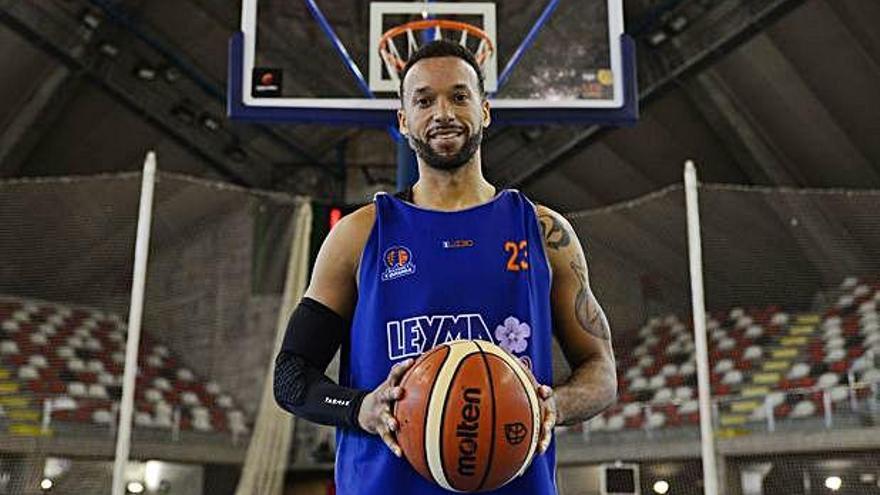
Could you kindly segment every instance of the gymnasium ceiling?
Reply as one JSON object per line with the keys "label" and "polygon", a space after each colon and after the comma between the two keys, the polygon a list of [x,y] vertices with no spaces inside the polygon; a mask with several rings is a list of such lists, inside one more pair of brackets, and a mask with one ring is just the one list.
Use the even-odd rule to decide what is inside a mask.
{"label": "gymnasium ceiling", "polygon": [[[619,202],[681,181],[682,164],[688,157],[697,161],[702,181],[747,184],[868,188],[880,187],[880,10],[880,3],[872,0],[625,0],[628,30],[638,39],[642,118],[636,127],[625,129],[572,127],[492,128],[483,146],[486,175],[500,185],[522,189],[539,201],[567,212]],[[227,39],[238,27],[239,3],[217,0],[150,1],[142,0],[57,0],[35,1],[0,0],[0,177],[80,174],[139,169],[145,149],[158,149],[162,168],[254,186],[309,192],[326,199],[338,199],[342,173],[385,184],[394,176],[395,150],[385,131],[300,125],[257,125],[228,122],[224,117]],[[688,27],[654,48],[647,39],[680,15],[688,19]],[[147,84],[131,74],[139,66],[160,67],[159,80]],[[346,13],[333,6],[343,1],[323,0],[320,5],[341,24]],[[220,129],[209,131],[200,123],[203,117],[221,122]],[[81,22],[87,11],[101,21],[89,29]],[[179,78],[172,82],[163,81],[166,66]],[[524,8],[538,9],[544,4],[522,0]],[[341,76],[325,72],[328,83]]]}

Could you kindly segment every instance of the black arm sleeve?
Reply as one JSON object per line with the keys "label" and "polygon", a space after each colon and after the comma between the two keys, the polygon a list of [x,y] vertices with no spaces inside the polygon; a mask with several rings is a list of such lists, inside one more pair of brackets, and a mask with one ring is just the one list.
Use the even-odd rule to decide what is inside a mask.
{"label": "black arm sleeve", "polygon": [[329,308],[311,298],[303,298],[290,318],[281,350],[276,358],[274,374],[274,397],[279,406],[301,418],[320,424],[348,428],[360,429],[357,418],[361,403],[367,392],[338,385],[323,373],[348,333],[348,323]]}

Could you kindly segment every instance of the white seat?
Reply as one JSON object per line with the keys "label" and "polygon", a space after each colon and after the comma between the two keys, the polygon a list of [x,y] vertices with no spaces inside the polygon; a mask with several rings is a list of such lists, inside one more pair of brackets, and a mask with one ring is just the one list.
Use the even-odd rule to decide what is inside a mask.
{"label": "white seat", "polygon": [[73,335],[82,339],[87,339],[85,338],[91,337],[91,332],[89,328],[84,326],[79,326],[81,327],[76,328],[73,334]]}
{"label": "white seat", "polygon": [[862,345],[866,347],[871,347],[876,344],[880,343],[880,332],[873,332],[866,335]]}
{"label": "white seat", "polygon": [[621,412],[625,418],[630,418],[634,416],[637,416],[642,413],[642,406],[634,402],[630,402],[630,403],[624,406]]}
{"label": "white seat", "polygon": [[744,359],[751,360],[760,359],[763,355],[763,351],[761,347],[757,345],[752,345],[745,350],[743,355]]}
{"label": "white seat", "polygon": [[12,316],[14,320],[20,323],[30,322],[30,312],[22,310],[16,310]]}
{"label": "white seat", "polygon": [[93,318],[86,318],[80,323],[81,327],[84,327],[88,329],[94,329],[98,327],[97,321]]}
{"label": "white seat", "polygon": [[652,402],[656,403],[661,402],[669,402],[673,397],[673,393],[672,389],[668,388],[660,388],[655,394],[652,399]]}
{"label": "white seat", "polygon": [[85,349],[92,351],[98,351],[102,350],[102,346],[99,340],[93,337],[89,337],[84,340],[84,345]]}
{"label": "white seat", "polygon": [[678,335],[681,334],[686,334],[687,328],[684,324],[683,324],[679,322],[671,326],[670,330],[672,334]]}
{"label": "white seat", "polygon": [[839,376],[835,373],[829,372],[820,376],[817,382],[817,387],[824,389],[832,387],[838,384],[840,380]]}
{"label": "white seat", "polygon": [[774,314],[771,319],[771,324],[779,326],[784,325],[789,322],[789,315],[783,312],[779,312]]}
{"label": "white seat", "polygon": [[18,370],[18,378],[22,380],[31,380],[38,379],[40,375],[38,371],[35,367],[28,365],[23,365]]}
{"label": "white seat", "polygon": [[847,276],[841,284],[841,288],[844,289],[850,289],[854,287],[858,284],[858,278],[853,276]]}
{"label": "white seat", "polygon": [[853,291],[853,296],[858,297],[862,297],[870,294],[871,290],[870,286],[866,284],[859,284]]}
{"label": "white seat", "polygon": [[122,352],[114,352],[111,356],[112,359],[115,363],[120,364],[124,364],[125,362],[125,354]]}
{"label": "white seat", "polygon": [[73,357],[67,361],[67,366],[69,370],[76,372],[82,372],[86,371],[86,367],[84,361],[81,359]]}
{"label": "white seat", "polygon": [[726,351],[733,350],[736,346],[736,341],[731,338],[723,338],[718,342],[717,346],[719,350]]}
{"label": "white seat", "polygon": [[169,357],[170,353],[169,349],[166,346],[162,345],[156,345],[153,349],[153,354],[155,354],[163,358],[165,358]]}
{"label": "white seat", "polygon": [[122,333],[117,331],[112,331],[107,334],[108,339],[112,341],[117,343],[126,341],[125,340],[125,334]]}
{"label": "white seat", "polygon": [[797,363],[792,366],[787,375],[787,379],[798,379],[803,378],[809,375],[811,368],[809,364],[805,363]]}
{"label": "white seat", "polygon": [[[625,425],[625,418],[621,415],[615,415],[608,419],[605,426],[605,430],[610,432],[614,432],[622,430]],[[230,417],[230,429],[235,430],[232,421]],[[244,426],[242,421],[241,426]],[[243,427],[238,430],[244,429]]]}
{"label": "white seat", "polygon": [[104,371],[104,366],[102,362],[98,359],[91,359],[87,364],[87,370],[91,372],[95,372],[96,373]]}
{"label": "white seat", "polygon": [[825,346],[826,351],[836,348],[841,348],[845,346],[845,341],[842,337],[836,336],[835,337],[831,337],[825,341],[824,348]]}
{"label": "white seat", "polygon": [[92,415],[92,419],[93,423],[100,424],[110,424],[113,420],[113,416],[111,412],[106,410],[95,410]]}
{"label": "white seat", "polygon": [[823,361],[826,363],[834,363],[843,360],[846,356],[846,350],[842,348],[836,348],[829,350]]}
{"label": "white seat", "polygon": [[678,374],[678,367],[674,364],[669,363],[663,366],[661,370],[661,374],[664,376],[669,377]]}
{"label": "white seat", "polygon": [[643,377],[639,376],[639,377],[634,378],[630,384],[629,389],[632,391],[640,391],[646,389],[648,385],[647,379]]}
{"label": "white seat", "polygon": [[722,383],[729,385],[734,385],[742,383],[743,379],[743,373],[739,370],[729,370],[722,378]]}
{"label": "white seat", "polygon": [[83,339],[80,337],[76,336],[72,336],[68,338],[66,342],[68,346],[75,349],[82,348],[83,346]]}
{"label": "white seat", "polygon": [[75,357],[75,352],[73,348],[65,346],[61,346],[56,350],[56,354],[60,357],[65,358],[71,358]]}
{"label": "white seat", "polygon": [[656,375],[651,378],[648,383],[648,388],[653,389],[658,389],[666,385],[666,378],[662,375]]}
{"label": "white seat", "polygon": [[150,388],[144,392],[144,397],[147,401],[155,403],[163,400],[163,394],[158,390]]}
{"label": "white seat", "polygon": [[663,324],[669,326],[675,325],[676,324],[680,322],[676,314],[671,314],[666,316],[663,320]]}
{"label": "white seat", "polygon": [[8,340],[0,341],[0,354],[7,355],[19,354],[19,349],[17,343],[14,341]]}
{"label": "white seat", "polygon": [[711,317],[707,319],[707,321],[706,326],[708,330],[714,330],[718,328],[719,328],[720,324],[718,321]]}
{"label": "white seat", "polygon": [[97,383],[89,385],[88,390],[88,396],[92,398],[97,398],[104,399],[108,398],[108,394],[104,385],[98,384]]}
{"label": "white seat", "polygon": [[794,418],[803,418],[812,416],[817,412],[817,408],[813,402],[809,400],[803,400],[798,402],[792,410],[790,415]]}
{"label": "white seat", "polygon": [[233,406],[233,402],[231,397],[227,395],[221,395],[217,400],[217,405],[224,409],[228,409]]}
{"label": "white seat", "polygon": [[586,428],[590,431],[602,431],[605,427],[607,422],[604,415],[598,415],[585,422]]}
{"label": "white seat", "polygon": [[842,319],[838,316],[833,316],[825,319],[822,323],[822,327],[825,329],[831,328],[833,327],[840,328],[842,324]]}
{"label": "white seat", "polygon": [[678,386],[675,391],[675,399],[682,401],[686,401],[692,399],[694,395],[694,389],[689,386]]}
{"label": "white seat", "polygon": [[136,426],[147,427],[151,427],[154,425],[152,416],[146,412],[139,411],[135,413],[134,421]]}
{"label": "white seat", "polygon": [[861,303],[857,311],[861,314],[876,312],[877,308],[877,303],[873,300],[868,300]]}
{"label": "white seat", "polygon": [[[46,336],[51,336],[57,334],[57,326],[62,326],[63,322],[57,325],[47,321],[46,323],[41,324],[38,328],[39,332]],[[55,315],[52,317],[56,317],[59,315]]]}
{"label": "white seat", "polygon": [[[628,369],[625,376],[628,380],[632,380],[638,377],[642,376],[642,369],[636,366],[633,366]],[[209,393],[213,393],[209,390],[208,391]],[[215,394],[217,392],[212,392]]]}
{"label": "white seat", "polygon": [[746,329],[745,334],[746,337],[753,339],[760,337],[764,332],[763,328],[759,325],[751,325]]}
{"label": "white seat", "polygon": [[838,385],[830,389],[831,402],[837,403],[849,399],[849,387],[845,385]]}
{"label": "white seat", "polygon": [[679,374],[683,376],[688,376],[692,375],[696,373],[696,367],[695,363],[692,359],[691,361],[686,362],[680,366],[679,370]]}
{"label": "white seat", "polygon": [[638,366],[643,369],[648,368],[653,365],[655,361],[653,357],[649,356],[643,356],[638,362]]}
{"label": "white seat", "polygon": [[730,310],[729,317],[732,319],[738,319],[745,315],[746,314],[744,309],[739,307],[736,307]]}
{"label": "white seat", "polygon": [[733,360],[726,358],[718,361],[714,368],[714,373],[725,373],[733,369],[734,365]]}
{"label": "white seat", "polygon": [[[216,382],[212,381],[210,381],[205,385],[205,389],[208,393],[212,395],[216,395],[220,393],[220,387]],[[630,368],[630,370],[634,369],[638,370],[638,368]]]}
{"label": "white seat", "polygon": [[846,294],[840,297],[835,305],[839,308],[845,308],[853,304],[854,300],[854,296]]}
{"label": "white seat", "polygon": [[156,377],[153,382],[153,386],[159,390],[168,391],[172,390],[171,383],[166,378],[162,377]]}
{"label": "white seat", "polygon": [[36,368],[48,368],[48,361],[44,355],[39,354],[35,354],[30,356],[28,360],[28,364]]}
{"label": "white seat", "polygon": [[178,380],[185,381],[193,381],[195,377],[193,373],[189,370],[185,368],[181,368],[177,370],[176,377],[177,375]]}
{"label": "white seat", "polygon": [[678,410],[680,414],[690,414],[699,411],[699,404],[697,400],[689,400],[680,405]]}
{"label": "white seat", "polygon": [[213,427],[209,418],[198,417],[193,419],[192,424],[193,429],[203,432],[209,432],[213,431]]}
{"label": "white seat", "polygon": [[148,366],[156,368],[161,368],[163,364],[162,359],[161,357],[154,354],[147,357],[147,362]]}
{"label": "white seat", "polygon": [[0,326],[6,332],[13,333],[18,331],[20,327],[18,322],[14,320],[4,320]]}
{"label": "white seat", "polygon": [[736,328],[746,328],[752,325],[754,321],[752,317],[746,315],[737,319],[736,326]]}
{"label": "white seat", "polygon": [[634,356],[639,357],[646,355],[648,353],[648,349],[646,345],[642,344],[641,344],[634,349],[633,354]]}
{"label": "white seat", "polygon": [[659,412],[653,412],[648,416],[647,423],[648,427],[652,429],[660,428],[665,425],[666,421],[666,417],[663,413]]}
{"label": "white seat", "polygon": [[719,328],[712,331],[711,338],[714,341],[718,341],[723,339],[727,337],[727,332],[724,328]]}
{"label": "white seat", "polygon": [[199,398],[195,393],[187,391],[180,395],[181,400],[184,405],[191,406],[195,406],[200,404]]}
{"label": "white seat", "polygon": [[659,342],[659,338],[655,335],[650,335],[644,339],[644,344],[650,348],[657,344]]}
{"label": "white seat", "polygon": [[107,386],[113,386],[116,382],[116,380],[112,374],[105,372],[98,372],[98,383]]}
{"label": "white seat", "polygon": [[85,384],[81,382],[70,382],[67,386],[67,392],[69,396],[76,397],[87,397],[87,388]]}
{"label": "white seat", "polygon": [[843,330],[839,327],[828,327],[823,333],[823,340],[827,340],[839,337],[843,335]]}

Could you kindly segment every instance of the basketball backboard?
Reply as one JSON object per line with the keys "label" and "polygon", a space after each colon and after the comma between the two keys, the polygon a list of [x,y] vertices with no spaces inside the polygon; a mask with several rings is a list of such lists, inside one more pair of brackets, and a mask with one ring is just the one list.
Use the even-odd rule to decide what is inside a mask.
{"label": "basketball backboard", "polygon": [[[543,3],[531,0],[463,1],[365,2],[361,0],[242,0],[241,32],[234,35],[230,43],[229,116],[238,119],[378,125],[393,124],[399,103],[395,70],[380,53],[382,47],[404,60],[419,46],[439,36],[463,44],[475,52],[491,47],[482,59],[495,122],[533,124],[554,122],[628,124],[637,120],[634,44],[623,33],[622,0],[551,0]],[[426,24],[440,20],[443,26],[426,29],[400,29],[381,46],[382,35],[396,28]],[[467,30],[455,26],[469,25]]]}

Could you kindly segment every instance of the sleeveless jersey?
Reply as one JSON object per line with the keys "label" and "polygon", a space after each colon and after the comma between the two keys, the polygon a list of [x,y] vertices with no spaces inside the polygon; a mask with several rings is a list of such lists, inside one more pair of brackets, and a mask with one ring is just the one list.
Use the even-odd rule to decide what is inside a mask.
{"label": "sleeveless jersey", "polygon": [[[374,226],[363,250],[358,273],[358,299],[348,341],[342,347],[339,384],[371,391],[385,380],[393,364],[418,355],[443,342],[462,339],[481,339],[496,343],[524,361],[540,383],[551,384],[552,317],[550,307],[550,273],[534,205],[516,190],[503,190],[489,202],[464,210],[449,212],[425,209],[381,192],[375,199],[376,214]],[[339,495],[435,495],[452,493],[421,477],[404,458],[396,458],[378,436],[340,428],[337,433],[336,486]],[[524,475],[488,494],[555,495],[555,451],[553,442],[547,452],[536,456]]]}

